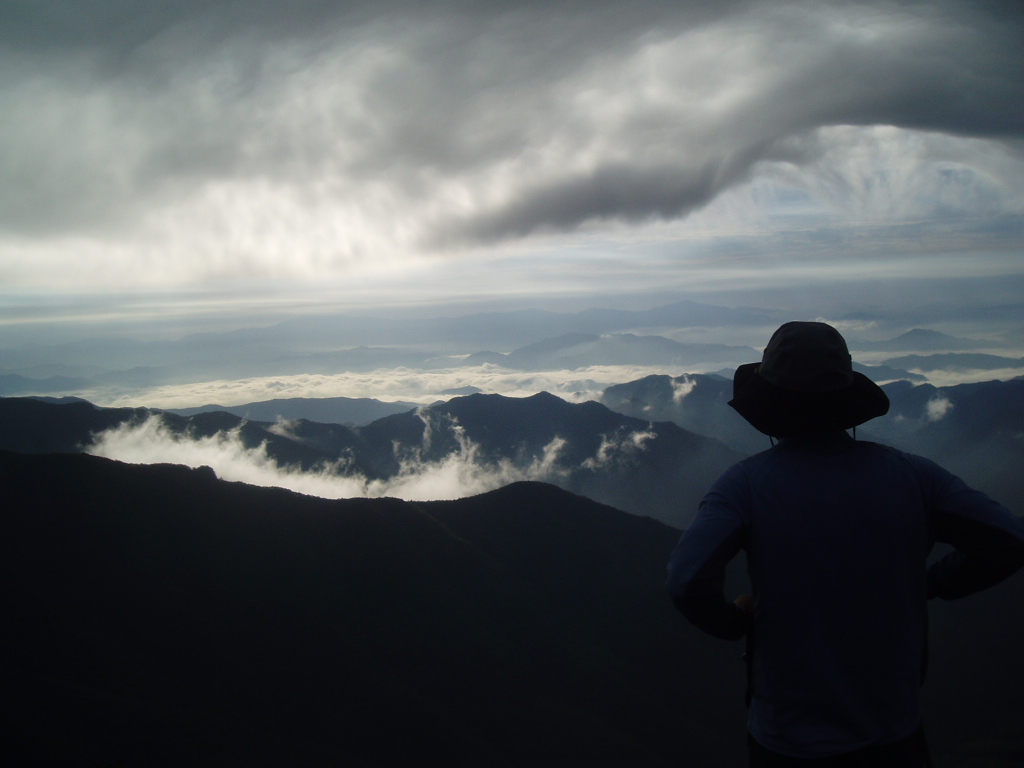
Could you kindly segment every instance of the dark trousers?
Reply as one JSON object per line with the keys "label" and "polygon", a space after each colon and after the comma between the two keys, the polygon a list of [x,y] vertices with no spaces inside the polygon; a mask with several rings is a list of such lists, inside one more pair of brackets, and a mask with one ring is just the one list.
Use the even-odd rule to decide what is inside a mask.
{"label": "dark trousers", "polygon": [[923,730],[920,726],[915,732],[908,737],[892,743],[867,747],[853,752],[840,755],[818,758],[798,758],[782,755],[765,748],[748,734],[748,739],[751,768],[931,768],[931,761]]}

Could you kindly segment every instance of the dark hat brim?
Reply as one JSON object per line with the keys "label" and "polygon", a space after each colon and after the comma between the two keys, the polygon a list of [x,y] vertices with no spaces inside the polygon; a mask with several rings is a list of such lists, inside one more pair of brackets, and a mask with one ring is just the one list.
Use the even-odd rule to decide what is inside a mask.
{"label": "dark hat brim", "polygon": [[887,395],[879,386],[862,374],[853,371],[853,382],[841,390],[815,393],[799,392],[782,388],[769,382],[758,374],[759,362],[739,366],[734,377],[733,398],[728,404],[762,433],[779,438],[796,437],[852,428],[888,412],[890,404]]}

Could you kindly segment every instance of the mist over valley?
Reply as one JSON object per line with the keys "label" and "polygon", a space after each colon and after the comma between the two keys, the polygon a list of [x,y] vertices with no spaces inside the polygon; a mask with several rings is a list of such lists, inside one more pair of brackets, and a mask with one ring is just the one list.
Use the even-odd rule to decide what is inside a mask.
{"label": "mist over valley", "polygon": [[[522,480],[546,481],[626,511],[685,527],[710,483],[738,458],[766,449],[771,443],[727,405],[732,395],[732,380],[720,374],[689,373],[678,376],[655,374],[605,388],[594,399],[575,403],[546,392],[520,397],[481,393],[453,396],[424,405],[338,398],[298,398],[249,403],[226,409],[210,406],[176,412],[142,408],[102,408],[75,398],[0,398],[0,447],[28,452],[83,451],[133,463],[170,463],[212,467],[219,477],[266,486],[279,486],[327,498],[395,496],[410,500],[461,498]],[[1022,379],[942,387],[918,382],[919,375],[888,381],[892,368],[860,365],[858,369],[882,381],[892,404],[889,414],[859,427],[857,435],[933,458],[1019,512],[1024,511],[1024,484],[1016,469],[1024,456],[1024,413],[1020,410]],[[331,414],[346,417],[333,423],[318,420]]]}
{"label": "mist over valley", "polygon": [[[80,396],[100,405],[189,410],[217,403],[230,408],[273,399],[346,397],[428,405],[464,388],[516,397],[548,391],[575,402],[599,398],[603,389],[650,375],[729,372],[738,365],[758,359],[760,348],[777,325],[794,317],[789,311],[727,307],[686,300],[648,310],[522,311],[403,319],[383,315],[310,317],[228,332],[195,334],[170,340],[146,341],[130,338],[89,338],[57,344],[27,343],[0,349],[0,395]],[[1008,308],[987,326],[993,332],[977,339],[924,330],[898,331],[908,319],[895,312],[825,318],[845,331],[858,363],[871,366],[868,376],[879,381],[902,379],[946,385],[1024,375],[1024,345],[1014,332],[1017,310]]]}

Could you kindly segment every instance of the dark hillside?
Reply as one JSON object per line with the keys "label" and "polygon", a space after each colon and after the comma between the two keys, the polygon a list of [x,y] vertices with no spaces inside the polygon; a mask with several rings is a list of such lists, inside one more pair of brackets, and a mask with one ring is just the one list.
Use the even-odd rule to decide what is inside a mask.
{"label": "dark hillside", "polygon": [[57,404],[34,398],[0,398],[0,449],[31,453],[61,452],[68,453],[81,451],[83,444],[89,443],[91,433],[103,431],[125,422],[142,421],[151,413],[145,409],[113,409],[99,408],[84,400]]}
{"label": "dark hillside", "polygon": [[[28,754],[25,765],[364,765],[368,766],[725,765],[739,761],[742,728],[741,673],[735,645],[707,645],[675,616],[663,595],[663,562],[678,532],[546,486],[523,484],[461,502],[417,505],[391,500],[333,502],[215,480],[211,472],[164,465],[135,467],[84,455],[35,456],[0,454],[2,610],[12,631],[0,637],[7,754]],[[716,678],[711,700],[687,688]]]}

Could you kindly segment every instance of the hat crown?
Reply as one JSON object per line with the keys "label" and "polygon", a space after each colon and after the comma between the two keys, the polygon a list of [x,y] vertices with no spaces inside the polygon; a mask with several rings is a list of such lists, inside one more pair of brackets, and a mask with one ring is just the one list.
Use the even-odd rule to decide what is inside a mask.
{"label": "hat crown", "polygon": [[833,327],[825,323],[795,321],[784,324],[774,333],[764,351],[762,360],[757,372],[765,380],[781,388],[797,392],[812,393],[836,392],[850,386],[853,380],[852,359],[842,335]]}
{"label": "hat crown", "polygon": [[734,377],[733,399],[728,403],[759,431],[777,437],[798,437],[851,428],[889,412],[889,401],[884,391],[864,374],[853,371],[852,361],[845,341],[836,329],[821,322],[791,322],[779,327],[766,346],[761,363],[751,363],[739,366]]}

